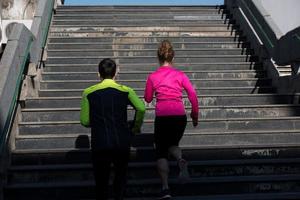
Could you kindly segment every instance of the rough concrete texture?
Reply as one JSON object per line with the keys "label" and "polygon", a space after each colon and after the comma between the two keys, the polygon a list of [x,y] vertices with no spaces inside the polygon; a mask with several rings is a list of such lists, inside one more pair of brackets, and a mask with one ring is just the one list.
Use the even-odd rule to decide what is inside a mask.
{"label": "rough concrete texture", "polygon": [[27,57],[29,52],[28,50],[32,41],[32,34],[23,24],[19,24],[14,27],[13,33],[10,38],[0,63],[1,78],[0,81],[0,105],[1,125],[0,130],[1,134],[9,114],[9,110],[11,105],[16,100],[13,100],[16,90],[20,87],[18,86],[20,77],[23,73],[25,61]]}

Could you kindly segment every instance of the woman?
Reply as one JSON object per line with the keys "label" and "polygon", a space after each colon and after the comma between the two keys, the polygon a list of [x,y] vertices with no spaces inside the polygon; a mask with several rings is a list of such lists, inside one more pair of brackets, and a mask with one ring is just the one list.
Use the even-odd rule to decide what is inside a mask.
{"label": "woman", "polygon": [[156,151],[158,172],[162,182],[162,190],[159,199],[167,199],[171,198],[168,182],[168,175],[169,171],[168,160],[168,154],[170,154],[176,158],[180,171],[179,178],[188,178],[187,161],[182,158],[182,151],[178,146],[179,142],[183,135],[187,123],[187,119],[184,106],[182,99],[182,92],[184,88],[188,95],[189,100],[192,105],[191,117],[193,121],[193,126],[196,127],[198,123],[198,102],[197,95],[188,77],[182,72],[173,68],[174,51],[172,45],[168,40],[163,40],[158,49],[157,54],[160,65],[159,69],[149,75],[146,85],[144,97],[146,102],[149,103],[153,100],[153,95],[155,92],[156,100],[155,113],[156,117],[155,118],[154,139]]}

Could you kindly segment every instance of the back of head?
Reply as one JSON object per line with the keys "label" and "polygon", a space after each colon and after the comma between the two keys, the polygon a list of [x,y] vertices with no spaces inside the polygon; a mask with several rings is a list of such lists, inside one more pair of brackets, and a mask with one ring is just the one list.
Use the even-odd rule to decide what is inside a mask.
{"label": "back of head", "polygon": [[165,62],[171,63],[173,60],[175,53],[173,49],[173,47],[170,41],[166,40],[164,40],[160,43],[157,53],[158,59],[161,65],[162,64]]}
{"label": "back of head", "polygon": [[107,58],[105,59],[104,59],[99,63],[98,70],[101,77],[101,78],[106,79],[111,79],[115,76],[116,72],[116,64],[112,59],[108,58]]}

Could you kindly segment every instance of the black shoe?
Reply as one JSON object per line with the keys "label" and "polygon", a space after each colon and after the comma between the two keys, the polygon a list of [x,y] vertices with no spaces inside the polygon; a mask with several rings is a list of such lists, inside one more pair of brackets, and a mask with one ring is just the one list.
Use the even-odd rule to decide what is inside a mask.
{"label": "black shoe", "polygon": [[171,197],[170,190],[169,189],[165,189],[160,192],[162,193],[160,193],[158,198],[156,199],[160,200],[164,200],[171,199],[172,195]]}

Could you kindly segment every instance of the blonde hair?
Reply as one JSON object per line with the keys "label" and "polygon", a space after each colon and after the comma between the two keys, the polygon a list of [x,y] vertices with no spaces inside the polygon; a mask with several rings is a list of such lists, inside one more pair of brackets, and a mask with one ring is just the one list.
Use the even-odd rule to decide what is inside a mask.
{"label": "blonde hair", "polygon": [[158,48],[157,54],[158,58],[158,59],[161,64],[165,62],[171,63],[173,60],[175,53],[173,49],[173,47],[170,41],[166,40],[163,40],[160,44]]}

